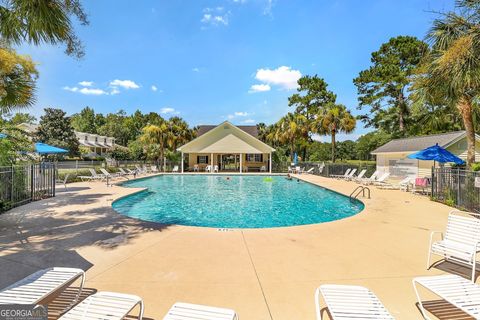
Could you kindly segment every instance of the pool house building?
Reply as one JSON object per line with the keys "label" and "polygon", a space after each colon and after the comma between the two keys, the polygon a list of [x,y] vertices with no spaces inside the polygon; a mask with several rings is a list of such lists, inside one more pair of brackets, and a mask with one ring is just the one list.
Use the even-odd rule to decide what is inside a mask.
{"label": "pool house building", "polygon": [[216,126],[199,126],[196,139],[195,139],[176,149],[181,152],[182,159],[181,164],[181,172],[260,172],[272,172],[272,152],[276,150],[258,139],[258,134],[256,126],[236,126],[226,121]]}

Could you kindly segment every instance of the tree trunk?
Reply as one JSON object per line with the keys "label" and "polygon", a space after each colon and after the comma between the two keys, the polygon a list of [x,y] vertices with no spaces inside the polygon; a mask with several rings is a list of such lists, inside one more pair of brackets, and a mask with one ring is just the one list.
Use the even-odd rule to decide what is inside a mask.
{"label": "tree trunk", "polygon": [[335,160],[336,146],[336,132],[334,131],[332,131],[331,136],[332,141],[331,139],[332,155],[332,161],[334,164]]}
{"label": "tree trunk", "polygon": [[398,112],[399,128],[403,135],[404,135],[406,130],[405,125],[405,100],[403,94],[403,92],[400,92],[397,100],[398,106]]}
{"label": "tree trunk", "polygon": [[475,133],[473,121],[473,110],[472,101],[470,97],[462,97],[459,101],[457,107],[462,117],[464,125],[466,131],[467,143],[467,166],[469,169],[475,161]]}

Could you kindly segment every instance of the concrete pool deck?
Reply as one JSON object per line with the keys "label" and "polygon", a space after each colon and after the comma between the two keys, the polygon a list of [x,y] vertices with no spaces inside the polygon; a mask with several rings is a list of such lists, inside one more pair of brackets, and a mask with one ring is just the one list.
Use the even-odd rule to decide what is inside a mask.
{"label": "concrete pool deck", "polygon": [[[112,201],[137,190],[118,186],[108,187],[102,182],[83,182],[68,185],[66,192],[60,186],[57,197],[34,202],[0,215],[0,288],[4,287],[41,268],[56,266],[80,267],[87,270],[86,287],[92,290],[109,290],[140,295],[145,301],[145,317],[161,320],[172,304],[179,301],[231,308],[237,311],[241,319],[268,320],[315,319],[314,290],[321,284],[329,283],[363,285],[373,290],[396,319],[421,319],[411,281],[414,276],[443,274],[446,270],[458,272],[468,278],[469,270],[445,262],[429,270],[425,270],[430,231],[444,229],[450,207],[431,201],[426,197],[393,190],[382,190],[372,187],[372,199],[362,199],[366,209],[355,216],[337,221],[313,225],[280,228],[219,230],[210,228],[163,225],[135,220],[118,214],[111,208]],[[310,175],[299,175],[302,179],[348,195],[358,184]],[[447,305],[437,308],[438,316],[444,319],[454,319]]]}

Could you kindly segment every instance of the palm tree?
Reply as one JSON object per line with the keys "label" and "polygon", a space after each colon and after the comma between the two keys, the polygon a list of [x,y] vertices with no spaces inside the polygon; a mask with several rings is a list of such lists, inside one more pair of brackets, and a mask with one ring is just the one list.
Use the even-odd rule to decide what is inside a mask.
{"label": "palm tree", "polygon": [[468,144],[467,161],[468,166],[475,162],[475,134],[473,117],[475,112],[475,102],[478,98],[478,94],[480,90],[480,36],[480,0],[458,0],[459,13],[450,12],[435,20],[427,38],[431,44],[432,48],[431,52],[426,58],[415,81],[414,90],[428,97],[434,97],[443,99],[445,105],[455,106],[462,118],[463,125],[466,131]]}
{"label": "palm tree", "polygon": [[164,168],[164,163],[165,147],[167,143],[168,127],[165,121],[156,125],[150,124],[142,129],[142,134],[140,137],[140,141],[145,144],[150,151],[156,158],[157,163],[159,163],[161,168]]}
{"label": "palm tree", "polygon": [[12,50],[7,48],[0,48],[0,113],[8,113],[18,109],[26,108],[34,104],[35,100],[34,95],[36,87],[35,83],[38,75],[34,62],[27,56],[23,56],[19,55]]}
{"label": "palm tree", "polygon": [[332,158],[332,162],[335,162],[336,154],[336,133],[352,133],[356,126],[356,120],[345,106],[340,104],[334,104],[326,108],[320,109],[311,125],[312,132],[322,135],[331,135]]}
{"label": "palm tree", "polygon": [[287,115],[280,119],[276,126],[275,137],[280,143],[285,144],[289,147],[290,151],[290,157],[293,161],[293,157],[297,143],[308,132],[307,119],[304,115],[297,113],[288,113]]}
{"label": "palm tree", "polygon": [[73,28],[72,16],[76,17],[81,25],[87,25],[88,21],[87,17],[79,0],[54,0],[44,1],[17,0],[13,1],[0,1],[0,38],[3,42],[2,47],[6,44],[20,45],[24,43],[39,45],[43,43],[54,45],[65,44],[67,54],[79,57],[83,56],[84,52],[83,47],[76,35]]}

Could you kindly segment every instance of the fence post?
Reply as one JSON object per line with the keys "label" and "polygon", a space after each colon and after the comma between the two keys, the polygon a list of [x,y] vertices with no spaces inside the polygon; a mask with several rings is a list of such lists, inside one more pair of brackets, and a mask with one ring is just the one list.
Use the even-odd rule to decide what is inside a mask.
{"label": "fence post", "polygon": [[77,159],[75,165],[76,175],[78,175],[78,161]]}
{"label": "fence post", "polygon": [[14,183],[14,167],[15,166],[11,165],[11,175],[10,192],[10,199],[12,206],[13,204],[13,199]]}
{"label": "fence post", "polygon": [[461,169],[457,168],[457,200],[456,204],[459,205],[460,203],[460,170]]}
{"label": "fence post", "polygon": [[31,172],[30,174],[31,176],[31,199],[33,202],[34,198],[34,164],[31,164],[30,168]]}
{"label": "fence post", "polygon": [[434,192],[435,188],[434,186],[436,182],[435,177],[435,167],[432,166],[432,172],[431,177],[432,175],[431,191],[432,198],[435,198]]}

